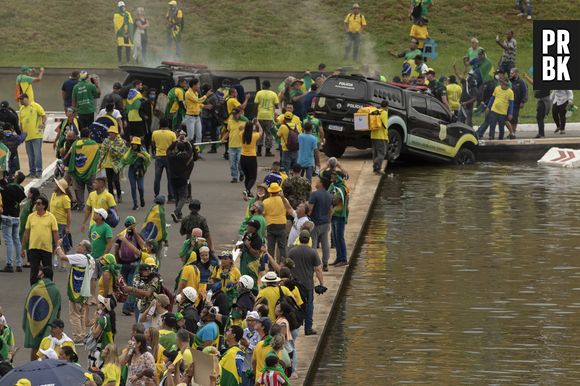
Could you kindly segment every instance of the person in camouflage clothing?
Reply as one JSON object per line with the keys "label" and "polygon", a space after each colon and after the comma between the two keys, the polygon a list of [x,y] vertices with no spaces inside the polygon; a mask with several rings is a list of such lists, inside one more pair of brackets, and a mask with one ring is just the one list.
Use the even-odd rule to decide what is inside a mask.
{"label": "person in camouflage clothing", "polygon": [[202,237],[206,239],[207,244],[211,251],[213,251],[213,246],[209,228],[207,222],[206,218],[198,213],[201,209],[201,203],[198,199],[193,199],[189,205],[190,214],[181,220],[180,233],[183,237],[184,235],[190,236],[194,228],[199,228],[202,232]]}
{"label": "person in camouflage clothing", "polygon": [[300,165],[295,165],[292,170],[292,175],[285,180],[282,185],[282,188],[284,195],[287,199],[292,207],[292,208],[296,209],[299,204],[303,202],[308,202],[310,194],[312,190],[311,185],[308,180],[304,177],[300,176],[301,170]]}

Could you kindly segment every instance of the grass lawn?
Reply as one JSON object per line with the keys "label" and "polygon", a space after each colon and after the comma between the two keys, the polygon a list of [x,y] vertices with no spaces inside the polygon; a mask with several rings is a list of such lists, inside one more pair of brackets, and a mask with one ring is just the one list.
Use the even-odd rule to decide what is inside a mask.
{"label": "grass lawn", "polygon": [[[351,6],[351,1],[337,0],[250,0],[239,2],[216,0],[211,2],[196,0],[184,0],[185,26],[183,38],[183,61],[205,63],[217,69],[264,70],[292,70],[313,69],[322,61],[332,68],[342,66],[344,39],[341,22]],[[117,67],[112,19],[116,4],[115,0],[31,0],[25,1],[5,0],[0,11],[0,18],[11,22],[0,24],[0,34],[3,38],[3,53],[0,66],[19,66],[23,64],[52,67]],[[512,0],[493,0],[473,3],[462,0],[436,0],[431,12],[429,31],[438,44],[439,58],[429,64],[441,74],[451,74],[453,63],[461,64],[471,37],[477,36],[495,65],[501,54],[501,48],[494,43],[496,34],[503,35],[507,28],[513,28],[518,44],[517,65],[526,71],[532,64],[532,22],[516,16]],[[367,32],[363,37],[362,57],[364,62],[380,70],[389,78],[400,72],[400,61],[391,57],[387,51],[404,49],[407,45],[410,23],[407,17],[408,0],[368,0],[360,3],[368,22]],[[174,59],[166,50],[164,23],[167,2],[162,0],[127,0],[128,9],[133,13],[138,6],[143,6],[150,20],[149,47],[152,66],[164,59]],[[534,1],[534,15],[543,19],[580,19],[580,8],[576,1],[555,0],[548,2]],[[521,115],[524,121],[533,121],[535,107],[532,98]]]}

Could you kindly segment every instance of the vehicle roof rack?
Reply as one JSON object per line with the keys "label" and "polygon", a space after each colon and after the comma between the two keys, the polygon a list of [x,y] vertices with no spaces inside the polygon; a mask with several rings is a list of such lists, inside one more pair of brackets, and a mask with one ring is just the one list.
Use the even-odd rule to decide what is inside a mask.
{"label": "vehicle roof rack", "polygon": [[161,62],[162,66],[160,67],[168,67],[174,69],[195,70],[207,70],[209,65],[205,64],[196,64],[179,62],[169,61],[163,61]]}
{"label": "vehicle roof rack", "polygon": [[423,86],[411,85],[402,83],[392,82],[386,82],[387,84],[395,86],[400,88],[423,92],[428,90],[429,89],[427,86]]}

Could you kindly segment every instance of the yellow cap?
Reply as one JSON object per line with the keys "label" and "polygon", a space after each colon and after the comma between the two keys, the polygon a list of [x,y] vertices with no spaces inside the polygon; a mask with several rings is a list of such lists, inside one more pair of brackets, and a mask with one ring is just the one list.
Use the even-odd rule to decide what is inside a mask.
{"label": "yellow cap", "polygon": [[118,134],[119,132],[116,126],[111,126],[107,131],[107,133],[114,133]]}
{"label": "yellow cap", "polygon": [[271,193],[277,193],[281,191],[282,190],[279,184],[275,182],[271,183],[268,189],[268,192]]}
{"label": "yellow cap", "polygon": [[294,114],[293,113],[288,111],[289,112],[285,112],[284,117],[285,120],[292,120],[294,116]]}
{"label": "yellow cap", "polygon": [[14,386],[31,386],[31,382],[27,379],[26,378],[22,378],[17,381]]}
{"label": "yellow cap", "polygon": [[142,144],[141,141],[140,137],[133,137],[131,141],[131,145],[140,145]]}

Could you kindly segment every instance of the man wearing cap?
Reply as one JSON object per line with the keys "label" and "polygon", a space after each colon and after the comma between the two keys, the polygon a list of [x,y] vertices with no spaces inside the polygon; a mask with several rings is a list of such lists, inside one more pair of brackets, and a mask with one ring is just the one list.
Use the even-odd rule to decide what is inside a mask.
{"label": "man wearing cap", "polygon": [[72,107],[72,95],[73,89],[79,79],[80,74],[78,70],[74,70],[71,74],[68,79],[64,81],[61,87],[61,93],[63,101],[65,111],[70,107]]}
{"label": "man wearing cap", "polygon": [[[169,125],[169,121],[165,118],[161,118],[159,129],[152,133],[152,140],[151,138],[153,152],[155,155],[155,166],[154,189],[154,195],[157,196],[160,192],[160,186],[164,168],[167,174],[167,168],[168,167],[167,160],[167,148],[178,139],[174,131],[170,130]],[[169,200],[173,200],[173,190],[167,175],[167,182],[168,196]]]}
{"label": "man wearing cap", "polygon": [[124,111],[123,100],[120,94],[122,90],[122,86],[120,82],[115,82],[112,87],[112,92],[105,95],[102,99],[100,109],[105,109],[106,105],[110,103],[114,104],[116,110],[118,110],[122,115]]}
{"label": "man wearing cap", "polygon": [[28,259],[31,265],[30,272],[30,284],[33,285],[38,281],[38,274],[40,265],[47,267],[51,267],[52,263],[53,246],[59,240],[58,233],[58,227],[56,219],[53,214],[47,211],[48,205],[48,200],[43,196],[39,196],[35,202],[35,210],[28,216],[22,241],[21,253],[22,257],[26,257],[24,246],[28,245]]}
{"label": "man wearing cap", "polygon": [[140,313],[144,313],[148,308],[154,298],[154,294],[159,293],[161,289],[161,282],[159,274],[156,272],[157,264],[154,258],[150,257],[148,253],[142,252],[141,256],[141,260],[137,274],[133,278],[133,285],[123,287],[122,291],[129,295],[133,295],[138,298],[137,305],[138,307],[137,318]]}
{"label": "man wearing cap", "polygon": [[85,71],[80,71],[80,81],[74,86],[72,96],[72,106],[77,112],[79,119],[80,128],[86,128],[94,121],[95,115],[95,100],[100,97],[99,80],[98,78],[91,78],[89,81],[89,74]]}
{"label": "man wearing cap", "polygon": [[92,247],[90,240],[83,240],[76,246],[74,254],[66,255],[61,242],[60,241],[55,251],[60,261],[69,263],[70,267],[69,276],[67,282],[67,294],[69,301],[69,321],[72,329],[73,339],[75,343],[83,343],[86,333],[86,321],[88,309],[87,301],[90,296],[90,287],[84,286],[86,276],[89,280],[95,269],[95,262],[91,255]]}
{"label": "man wearing cap", "polygon": [[365,17],[360,12],[360,7],[358,3],[354,3],[352,7],[352,11],[345,16],[344,23],[345,31],[347,35],[347,41],[344,56],[344,60],[347,60],[352,48],[352,56],[354,61],[358,61],[358,57],[360,42],[360,38],[367,24]]}
{"label": "man wearing cap", "polygon": [[131,48],[133,45],[133,41],[134,23],[131,14],[126,9],[125,1],[119,1],[117,4],[117,9],[113,18],[115,34],[116,34],[117,54],[119,65],[122,61],[122,54],[123,48],[125,48],[126,62],[129,63],[131,56]]}
{"label": "man wearing cap", "polygon": [[168,296],[164,294],[158,294],[156,293],[153,295],[154,299],[144,313],[140,314],[139,318],[139,322],[144,324],[145,329],[152,327],[159,329],[161,328],[162,324],[163,317],[169,312],[168,308],[170,305],[170,300]]}
{"label": "man wearing cap", "polygon": [[[94,224],[93,213],[93,209],[104,209],[106,214],[111,208],[116,208],[116,202],[113,195],[108,191],[106,189],[106,177],[97,177],[93,184],[93,191],[91,191],[87,199],[86,204],[85,216],[83,222],[81,229],[81,232],[85,232],[86,228],[86,223],[90,220],[90,225]],[[100,257],[100,256],[95,256],[95,258]]]}
{"label": "man wearing cap", "polygon": [[261,338],[259,333],[256,329],[256,325],[260,318],[258,312],[254,311],[249,311],[246,315],[246,327],[243,332],[243,336],[240,341],[240,345],[244,350],[244,360],[242,378],[242,385],[252,385],[254,380],[253,376],[249,376],[247,375],[253,371],[252,364],[252,358],[254,350]]}
{"label": "man wearing cap", "polygon": [[291,83],[290,93],[289,91],[290,102],[295,106],[294,114],[297,115],[300,120],[303,120],[306,114],[306,112],[303,108],[301,101],[306,95],[303,91],[304,81],[301,79],[297,79]]}
{"label": "man wearing cap", "polygon": [[417,55],[422,55],[422,50],[418,48],[418,40],[415,38],[410,38],[409,48],[397,53],[392,51],[388,52],[393,56],[397,58],[404,58],[404,60],[410,60],[414,59]]}
{"label": "man wearing cap", "polygon": [[44,110],[42,106],[36,102],[32,102],[27,94],[23,93],[19,98],[21,104],[19,114],[20,125],[23,133],[26,133],[25,143],[29,166],[29,177],[36,178],[40,178],[43,170],[42,163],[42,140],[47,118]]}
{"label": "man wearing cap", "polygon": [[444,104],[449,111],[449,105],[447,95],[447,91],[445,85],[436,78],[436,74],[434,69],[429,68],[427,72],[427,80],[429,81],[428,86],[430,91],[433,96]]}
{"label": "man wearing cap", "polygon": [[108,215],[107,211],[102,208],[93,209],[93,223],[88,230],[92,248],[92,255],[97,260],[105,254],[109,252],[112,246],[113,240],[112,235],[113,237],[112,228],[104,221],[107,219]]}
{"label": "man wearing cap", "polygon": [[272,129],[274,122],[274,113],[279,104],[279,100],[277,95],[274,91],[270,90],[271,84],[269,80],[264,80],[262,84],[262,90],[257,92],[254,101],[257,106],[257,118],[263,130],[262,138],[259,141],[257,152],[257,156],[262,156],[262,147],[265,147],[265,156],[272,157],[275,155],[271,152],[273,144],[273,137],[270,131]]}
{"label": "man wearing cap", "polygon": [[268,306],[268,317],[271,321],[276,319],[275,312],[276,305],[280,297],[280,289],[284,296],[295,298],[290,290],[285,286],[279,284],[281,280],[274,271],[268,271],[261,279],[261,283],[266,286],[262,288],[257,295],[256,304],[264,304]]}
{"label": "man wearing cap", "polygon": [[63,240],[63,246],[64,252],[68,252],[71,246],[71,238],[70,234],[71,230],[70,226],[71,224],[71,200],[67,193],[68,188],[68,184],[64,178],[59,180],[55,180],[55,189],[51,196],[49,210],[55,216],[58,226],[59,237]]}
{"label": "man wearing cap", "polygon": [[17,97],[22,94],[27,94],[28,97],[31,103],[35,102],[34,93],[32,84],[41,81],[43,77],[45,70],[42,66],[37,77],[33,77],[34,70],[28,66],[20,66],[21,73],[16,77]]}
{"label": "man wearing cap", "polygon": [[288,173],[297,162],[299,145],[298,144],[298,136],[302,131],[302,127],[294,122],[295,115],[289,111],[284,112],[284,121],[277,130],[277,135],[280,139],[281,143],[282,153],[281,161],[282,165],[282,169]]}
{"label": "man wearing cap", "polygon": [[4,241],[6,245],[7,252],[6,257],[6,265],[0,272],[13,272],[14,268],[18,272],[22,272],[22,260],[19,253],[21,246],[19,233],[20,225],[20,203],[27,197],[21,184],[25,178],[24,174],[21,171],[17,172],[13,181],[4,186],[1,192],[2,212],[2,233]]}
{"label": "man wearing cap", "polygon": [[181,53],[180,47],[182,30],[183,30],[184,23],[183,18],[184,20],[182,9],[178,8],[177,1],[172,0],[168,2],[168,10],[166,14],[167,26],[167,44],[166,49],[169,51],[174,42],[175,45],[176,55],[179,58]]}
{"label": "man wearing cap", "polygon": [[182,236],[187,235],[189,236],[194,228],[199,228],[202,232],[202,237],[206,239],[208,247],[213,250],[210,231],[205,217],[198,212],[201,210],[201,202],[196,199],[192,199],[189,205],[190,214],[183,218],[181,222],[180,229],[180,233]]}
{"label": "man wearing cap", "polygon": [[59,319],[54,319],[49,325],[51,329],[50,334],[42,339],[39,348],[39,354],[37,354],[40,358],[40,352],[51,349],[55,351],[58,356],[62,347],[71,347],[75,351],[75,346],[73,340],[64,333],[64,329],[65,325],[63,321]]}
{"label": "man wearing cap", "polygon": [[294,216],[294,211],[288,201],[283,195],[281,187],[274,182],[269,185],[268,191],[271,197],[266,198],[263,203],[264,207],[264,214],[267,224],[267,239],[268,253],[274,258],[277,244],[279,252],[278,261],[283,261],[286,256],[286,244],[287,240],[286,227],[286,215]]}
{"label": "man wearing cap", "polygon": [[108,136],[103,142],[101,146],[101,159],[99,167],[101,169],[105,169],[108,185],[108,191],[113,194],[116,188],[117,193],[118,203],[122,203],[122,194],[119,176],[119,172],[121,165],[121,160],[127,150],[126,144],[119,134],[118,130],[114,125],[107,130]]}

